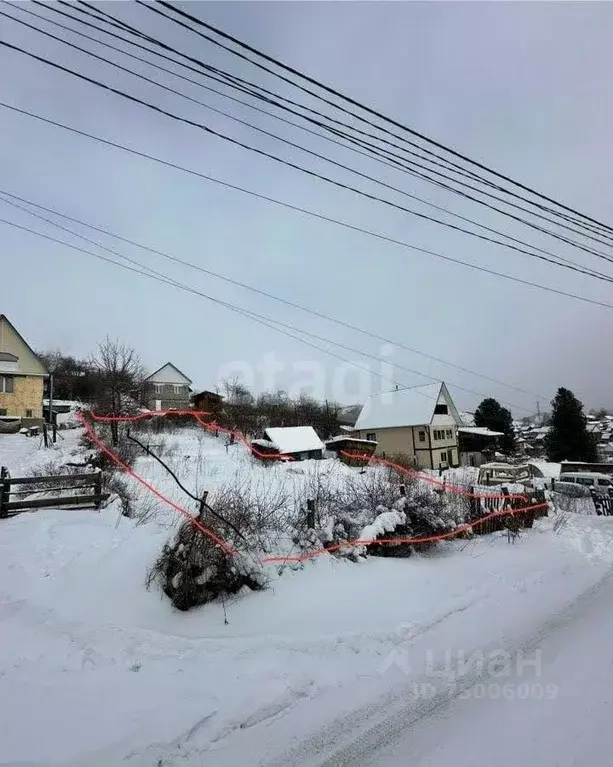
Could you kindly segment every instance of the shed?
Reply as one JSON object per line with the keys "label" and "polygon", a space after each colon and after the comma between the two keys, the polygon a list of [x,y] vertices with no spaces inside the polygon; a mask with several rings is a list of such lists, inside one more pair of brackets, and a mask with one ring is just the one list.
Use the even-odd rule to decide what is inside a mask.
{"label": "shed", "polygon": [[377,442],[372,440],[360,439],[344,435],[339,435],[325,441],[325,446],[327,451],[335,453],[340,460],[349,465],[363,465],[364,461],[363,456],[371,457],[375,452],[377,447]]}
{"label": "shed", "polygon": [[469,466],[478,467],[486,460],[491,460],[495,452],[499,439],[504,433],[493,431],[486,427],[466,426],[458,427],[458,434],[460,457],[460,461],[463,466]]}
{"label": "shed", "polygon": [[264,432],[264,439],[270,443],[272,449],[281,454],[291,456],[296,460],[321,459],[325,448],[324,444],[311,426],[298,426],[294,427],[275,427],[267,428]]}

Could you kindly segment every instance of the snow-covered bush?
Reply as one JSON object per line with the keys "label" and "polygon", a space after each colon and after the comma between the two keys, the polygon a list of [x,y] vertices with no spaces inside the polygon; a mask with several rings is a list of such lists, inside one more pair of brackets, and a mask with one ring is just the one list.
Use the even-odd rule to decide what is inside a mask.
{"label": "snow-covered bush", "polygon": [[[233,543],[237,553],[233,555],[227,552],[199,529],[191,521],[187,520],[182,523],[173,541],[165,545],[160,556],[148,574],[147,586],[157,582],[176,608],[183,611],[227,595],[236,593],[245,587],[254,590],[262,589],[266,584],[264,571],[255,553],[243,545],[241,550]],[[211,515],[204,515],[200,520],[209,529],[215,522]]]}

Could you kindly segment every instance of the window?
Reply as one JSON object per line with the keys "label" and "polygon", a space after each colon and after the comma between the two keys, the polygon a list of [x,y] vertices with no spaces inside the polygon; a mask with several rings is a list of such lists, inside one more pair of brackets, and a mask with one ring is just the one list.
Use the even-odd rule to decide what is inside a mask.
{"label": "window", "polygon": [[437,404],[434,409],[434,414],[438,414],[440,415],[444,414],[447,415],[448,413],[448,408],[447,404],[442,403],[444,404]]}
{"label": "window", "polygon": [[154,386],[154,390],[156,394],[162,394],[163,392],[163,384],[159,383],[155,383]]}
{"label": "window", "polygon": [[442,451],[440,455],[440,463],[444,464],[447,463],[448,463],[448,454],[446,451]]}
{"label": "window", "polygon": [[26,412],[25,417],[28,418],[32,418],[33,416],[33,411],[30,409],[26,409]]}
{"label": "window", "polygon": [[0,393],[14,393],[14,381],[12,376],[5,376],[0,378]]}
{"label": "window", "polygon": [[426,434],[424,430],[420,430],[418,434],[420,443],[421,442],[425,442],[426,440]]}
{"label": "window", "polygon": [[445,434],[444,430],[435,429],[434,432],[434,440],[436,441],[445,439]]}
{"label": "window", "polygon": [[453,432],[451,429],[447,429],[445,433],[446,435],[446,439],[452,439],[453,437]]}
{"label": "window", "polygon": [[371,441],[376,441],[376,433],[367,433],[366,436],[366,440]]}
{"label": "window", "polygon": [[7,413],[7,409],[3,408],[0,408],[0,416],[5,416],[9,413]]}
{"label": "window", "polygon": [[178,384],[174,384],[173,387],[173,393],[176,395],[178,395],[182,393],[182,389],[183,389],[182,385]]}

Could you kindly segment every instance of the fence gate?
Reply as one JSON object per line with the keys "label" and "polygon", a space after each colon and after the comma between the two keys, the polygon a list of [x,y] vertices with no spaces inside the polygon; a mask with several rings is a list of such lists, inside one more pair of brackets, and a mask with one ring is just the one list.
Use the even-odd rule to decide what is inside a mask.
{"label": "fence gate", "polygon": [[[102,471],[87,473],[34,477],[11,477],[7,467],[0,467],[0,518],[5,518],[26,511],[48,508],[85,508],[90,507],[99,509],[102,503],[109,498],[109,493],[102,493]],[[51,495],[47,497],[27,497],[45,493],[65,493],[72,490],[71,494]]]}

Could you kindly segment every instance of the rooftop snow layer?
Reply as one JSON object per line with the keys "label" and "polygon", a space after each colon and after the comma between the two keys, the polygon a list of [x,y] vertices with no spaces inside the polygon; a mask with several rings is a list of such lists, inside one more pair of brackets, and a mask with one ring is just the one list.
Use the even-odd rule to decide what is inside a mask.
{"label": "rooftop snow layer", "polygon": [[482,436],[503,436],[502,432],[493,431],[486,427],[459,427],[457,432]]}
{"label": "rooftop snow layer", "polygon": [[369,398],[360,414],[355,426],[356,430],[399,427],[429,424],[432,419],[434,411],[441,389],[441,383],[434,383],[428,385],[394,391],[389,391],[374,395]]}
{"label": "rooftop snow layer", "polygon": [[281,453],[297,453],[318,450],[323,450],[325,446],[311,426],[300,426],[296,427],[276,427],[265,429],[266,436]]}

